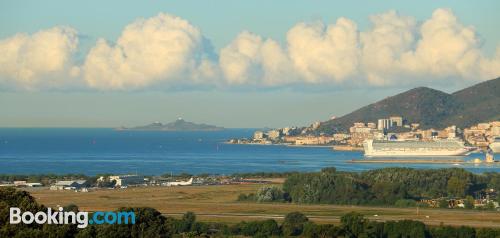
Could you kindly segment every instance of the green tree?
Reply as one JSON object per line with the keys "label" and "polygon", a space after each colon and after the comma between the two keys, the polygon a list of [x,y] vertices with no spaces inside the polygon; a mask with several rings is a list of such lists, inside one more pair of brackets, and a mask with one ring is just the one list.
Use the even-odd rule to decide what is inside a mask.
{"label": "green tree", "polygon": [[284,194],[280,187],[274,186],[264,186],[266,187],[261,187],[258,191],[256,195],[258,203],[259,202],[265,202],[280,201],[284,201]]}
{"label": "green tree", "polygon": [[448,180],[447,189],[449,194],[456,197],[462,197],[466,194],[467,188],[467,181],[463,179],[461,179],[455,176],[453,176]]}
{"label": "green tree", "polygon": [[438,203],[439,208],[449,208],[449,203],[447,199],[440,199]]}
{"label": "green tree", "polygon": [[385,223],[384,228],[384,237],[396,237],[417,238],[421,238],[427,236],[425,224],[419,221],[403,220],[401,221],[389,221]]}
{"label": "green tree", "polygon": [[396,201],[394,205],[398,207],[415,207],[417,204],[415,200],[411,199],[400,199]]}
{"label": "green tree", "polygon": [[439,226],[441,227],[435,227],[430,229],[430,231],[431,237],[448,238],[474,238],[476,237],[476,233],[474,228],[468,227],[463,226],[459,227],[443,226]]}
{"label": "green tree", "polygon": [[308,218],[303,214],[299,212],[291,212],[293,213],[288,213],[285,217],[284,221],[282,225],[282,231],[285,236],[296,236],[300,235],[303,231],[304,224],[308,221]]}
{"label": "green tree", "polygon": [[346,214],[341,217],[341,222],[346,233],[346,237],[357,237],[364,232],[364,228],[366,221],[366,220],[363,215],[360,214],[355,212],[351,212],[351,213]]}
{"label": "green tree", "polygon": [[183,232],[187,232],[191,231],[193,226],[196,221],[196,215],[192,212],[186,212],[183,216],[179,223],[178,227],[178,231],[182,233]]}
{"label": "green tree", "polygon": [[496,238],[500,237],[500,229],[490,228],[481,228],[476,230],[476,237],[479,238]]}
{"label": "green tree", "polygon": [[468,197],[467,195],[464,201],[464,208],[469,209],[473,209],[474,207],[474,198],[472,196],[468,195]]}

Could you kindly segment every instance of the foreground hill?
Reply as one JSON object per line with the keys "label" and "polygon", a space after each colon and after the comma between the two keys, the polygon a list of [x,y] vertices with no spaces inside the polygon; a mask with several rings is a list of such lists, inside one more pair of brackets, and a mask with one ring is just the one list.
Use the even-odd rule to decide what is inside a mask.
{"label": "foreground hill", "polygon": [[470,126],[479,122],[491,121],[500,119],[500,77],[480,83],[451,94],[425,87],[418,87],[366,106],[341,117],[321,123],[317,132],[331,133],[337,131],[347,131],[350,126],[355,122],[376,122],[380,118],[385,118],[398,115],[402,116],[410,122],[416,122],[420,123],[422,128],[443,128],[450,125],[456,125],[462,128]]}
{"label": "foreground hill", "polygon": [[211,125],[203,124],[198,124],[191,122],[186,121],[180,118],[178,120],[165,124],[158,122],[152,123],[148,125],[129,128],[123,127],[118,129],[123,130],[138,130],[159,131],[215,131],[224,130],[224,128]]}

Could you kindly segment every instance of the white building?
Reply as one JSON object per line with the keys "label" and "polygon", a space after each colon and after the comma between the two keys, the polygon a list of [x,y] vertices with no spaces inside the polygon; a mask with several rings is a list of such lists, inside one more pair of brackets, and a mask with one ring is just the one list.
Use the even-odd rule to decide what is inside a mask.
{"label": "white building", "polygon": [[378,119],[377,129],[380,130],[389,129],[391,126],[391,121],[388,119]]}
{"label": "white building", "polygon": [[280,130],[271,130],[267,132],[267,136],[272,140],[278,139],[282,134]]}
{"label": "white building", "polygon": [[402,127],[403,125],[403,118],[399,116],[392,116],[389,118],[391,125],[392,126]]}
{"label": "white building", "polygon": [[255,131],[253,137],[254,140],[260,140],[264,139],[265,134],[263,133],[265,132],[259,131]]}

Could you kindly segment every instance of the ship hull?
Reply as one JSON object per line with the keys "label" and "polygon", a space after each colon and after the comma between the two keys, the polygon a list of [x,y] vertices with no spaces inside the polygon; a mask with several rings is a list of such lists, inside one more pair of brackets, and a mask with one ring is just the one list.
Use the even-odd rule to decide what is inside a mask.
{"label": "ship hull", "polygon": [[382,143],[379,142],[375,143],[371,140],[367,140],[364,144],[365,157],[441,157],[460,156],[464,156],[470,153],[470,150],[464,147],[462,143],[454,142],[443,142],[451,146],[440,146],[442,142],[394,142],[386,141]]}
{"label": "ship hull", "polygon": [[433,156],[441,157],[460,156],[464,156],[466,155],[470,152],[466,150],[461,150],[457,151],[373,151],[366,153],[365,152],[365,156],[370,157],[435,157]]}

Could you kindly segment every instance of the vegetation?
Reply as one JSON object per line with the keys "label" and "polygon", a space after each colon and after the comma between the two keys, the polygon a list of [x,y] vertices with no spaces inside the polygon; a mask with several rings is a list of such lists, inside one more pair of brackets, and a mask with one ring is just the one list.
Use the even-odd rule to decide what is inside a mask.
{"label": "vegetation", "polygon": [[[453,168],[449,169],[433,169],[385,168],[358,173],[354,172],[340,172],[333,168],[325,168],[321,172],[309,173],[299,173],[291,174],[286,180],[282,189],[275,187],[263,187],[255,194],[241,195],[239,200],[253,200],[261,202],[278,201],[290,201],[298,203],[307,203],[314,204],[319,203],[332,204],[367,205],[394,205],[400,207],[412,207],[417,206],[417,201],[428,198],[465,198],[465,208],[472,208],[474,201],[472,196],[481,192],[488,188],[500,190],[500,173],[475,174],[462,169]],[[443,199],[444,204],[439,205],[443,207],[448,207],[447,201]]]}
{"label": "vegetation", "polygon": [[280,187],[276,186],[272,185],[274,186],[266,186],[259,188],[259,189],[256,194],[252,193],[248,194],[240,194],[238,198],[238,201],[247,201],[268,202],[279,202],[290,201],[289,197],[284,193]]}
{"label": "vegetation", "polygon": [[[136,224],[106,225],[90,225],[83,229],[79,229],[74,225],[39,225],[35,224],[25,225],[20,224],[12,225],[8,223],[9,207],[19,207],[24,211],[28,210],[34,212],[47,210],[45,206],[39,205],[29,193],[11,188],[0,188],[0,237],[77,237],[82,238],[97,237],[205,237],[249,236],[256,237],[284,237],[291,236],[314,237],[466,237],[491,238],[500,236],[500,229],[440,226],[436,227],[429,227],[421,222],[408,220],[380,222],[368,220],[358,213],[349,213],[342,216],[340,225],[326,224],[317,224],[310,221],[303,213],[295,212],[287,214],[281,224],[271,219],[259,221],[242,222],[231,225],[220,223],[198,222],[194,213],[189,212],[179,219],[162,216],[160,212],[152,208],[121,208],[120,211],[133,211],[136,216]],[[66,208],[75,212],[79,208],[74,205],[70,205]]]}

